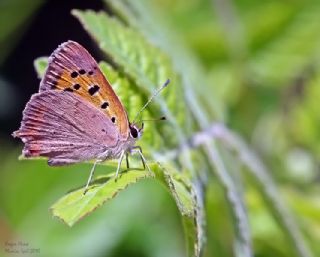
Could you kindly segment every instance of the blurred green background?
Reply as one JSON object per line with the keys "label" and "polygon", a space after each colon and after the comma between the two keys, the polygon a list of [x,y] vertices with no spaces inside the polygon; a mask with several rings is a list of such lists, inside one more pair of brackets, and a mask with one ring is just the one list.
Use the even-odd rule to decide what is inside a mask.
{"label": "blurred green background", "polygon": [[[241,135],[268,166],[304,235],[308,245],[316,256],[320,256],[320,143],[320,114],[318,103],[320,96],[320,0],[271,0],[267,1],[249,0],[188,0],[152,0],[150,3],[171,31],[193,54],[206,75],[205,80],[211,88],[204,88],[206,96],[214,95],[221,107],[221,115],[227,126]],[[116,198],[71,228],[52,218],[48,210],[49,206],[70,189],[82,185],[86,180],[91,165],[84,164],[58,168],[50,168],[42,161],[18,161],[22,146],[20,142],[11,138],[10,134],[19,127],[23,108],[31,95],[37,91],[39,81],[33,69],[33,60],[40,56],[48,56],[60,43],[70,39],[80,42],[99,60],[103,57],[76,19],[69,14],[72,8],[113,11],[102,1],[46,1],[0,0],[0,176],[0,243],[3,250],[7,241],[12,238],[27,242],[31,248],[40,249],[40,254],[34,252],[34,256],[186,256],[185,243],[182,226],[177,208],[167,191],[155,181],[147,180],[131,186]],[[283,232],[269,212],[262,198],[247,177],[245,183],[245,197],[247,202],[255,256],[294,256]],[[233,235],[229,212],[220,186],[214,180],[208,186],[205,199],[207,220],[207,242],[202,256],[233,256]],[[103,167],[99,167],[97,174],[103,174]]]}

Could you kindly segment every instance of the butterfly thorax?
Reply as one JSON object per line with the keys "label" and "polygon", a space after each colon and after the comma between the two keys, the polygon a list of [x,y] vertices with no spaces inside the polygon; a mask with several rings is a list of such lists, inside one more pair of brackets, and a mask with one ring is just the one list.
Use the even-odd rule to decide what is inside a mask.
{"label": "butterfly thorax", "polygon": [[106,148],[104,152],[99,156],[98,155],[98,159],[104,160],[111,159],[116,159],[120,157],[122,151],[126,152],[130,152],[133,147],[134,147],[137,140],[142,136],[143,130],[143,126],[139,128],[137,124],[131,124],[130,122],[129,126],[130,130],[129,129],[129,134],[127,138],[121,139],[116,143],[114,147],[112,147],[106,146]]}

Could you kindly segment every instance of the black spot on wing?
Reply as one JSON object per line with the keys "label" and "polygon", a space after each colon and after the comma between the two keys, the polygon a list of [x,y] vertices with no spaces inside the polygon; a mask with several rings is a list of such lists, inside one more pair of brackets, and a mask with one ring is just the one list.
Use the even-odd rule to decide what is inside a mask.
{"label": "black spot on wing", "polygon": [[104,109],[106,109],[109,105],[109,103],[107,102],[105,102],[101,104],[101,108]]}
{"label": "black spot on wing", "polygon": [[64,91],[69,92],[73,92],[73,89],[71,88],[65,88]]}
{"label": "black spot on wing", "polygon": [[73,78],[76,78],[78,75],[79,74],[75,71],[74,70],[71,74],[72,79]]}
{"label": "black spot on wing", "polygon": [[74,83],[73,88],[76,90],[80,89],[81,85],[80,87],[80,84],[75,84]]}
{"label": "black spot on wing", "polygon": [[79,69],[79,74],[83,75],[87,72],[83,69],[81,69],[80,71]]}
{"label": "black spot on wing", "polygon": [[100,87],[97,85],[93,85],[95,86],[90,87],[88,91],[88,93],[92,96],[99,91]]}
{"label": "black spot on wing", "polygon": [[114,124],[116,122],[116,118],[114,117],[112,117],[111,120]]}

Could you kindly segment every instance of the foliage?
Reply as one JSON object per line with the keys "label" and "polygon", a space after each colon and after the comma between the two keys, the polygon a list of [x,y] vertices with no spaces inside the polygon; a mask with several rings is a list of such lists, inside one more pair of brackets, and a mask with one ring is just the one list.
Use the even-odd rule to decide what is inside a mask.
{"label": "foliage", "polygon": [[[140,142],[148,159],[161,163],[152,163],[155,179],[145,179],[151,174],[137,169],[123,174],[117,185],[111,178],[115,164],[100,165],[99,169],[104,171],[93,184],[94,197],[81,195],[82,189],[70,192],[52,206],[53,214],[71,225],[122,190],[115,200],[107,204],[108,208],[105,212],[97,211],[73,227],[69,241],[75,245],[81,238],[75,234],[82,230],[97,236],[103,234],[104,242],[109,239],[111,246],[97,244],[96,256],[121,243],[127,232],[140,221],[135,219],[138,210],[132,205],[136,204],[142,208],[149,204],[162,214],[175,203],[183,227],[188,256],[316,256],[319,252],[319,203],[316,197],[319,192],[316,168],[319,164],[317,97],[319,93],[319,58],[319,23],[318,12],[320,5],[317,1],[293,1],[291,5],[280,1],[261,2],[242,0],[224,5],[221,1],[175,1],[136,1],[116,0],[107,2],[113,13],[74,10],[72,13],[94,39],[107,59],[99,64],[127,109],[131,119],[154,90],[168,78],[172,80],[169,87],[144,114],[145,118],[164,115],[169,119],[167,124],[149,124]],[[49,173],[43,161],[23,162],[24,166],[14,163],[11,158],[6,165],[13,169],[24,169],[24,174],[20,172],[12,189],[8,192],[13,194],[11,201],[2,200],[8,215],[21,225],[24,235],[32,222],[24,220],[22,213],[30,212],[30,217],[35,218],[32,208],[43,208],[48,202],[53,202],[60,192],[70,190],[70,183],[66,183],[66,179],[72,179],[72,185],[79,185],[85,181],[85,173],[74,179],[73,170],[88,169],[88,164],[81,164],[61,174],[55,175]],[[171,249],[170,239],[161,239],[155,231],[149,231],[150,249],[147,244],[131,238],[128,242],[141,246],[141,253],[152,256],[183,256],[181,249],[165,252],[164,245]],[[16,214],[14,206],[18,193],[27,190],[26,172],[33,174],[39,178],[39,192],[52,191],[44,201],[41,195],[31,195]],[[158,182],[165,186],[174,201],[166,199],[168,206],[157,205],[158,196],[165,197],[159,188],[154,189],[139,187]],[[119,228],[112,227],[116,232],[112,236],[104,234],[99,229],[100,224],[110,226],[115,219]],[[147,192],[148,196],[131,204],[127,192],[141,189],[134,195],[139,198]],[[68,252],[85,257],[84,247],[77,248],[71,245]],[[46,63],[46,59],[38,59],[35,63],[40,77]],[[179,242],[179,233],[182,228],[176,228],[171,240]],[[65,237],[59,240],[44,238],[53,245],[63,241]],[[131,223],[123,217],[122,211],[134,219]],[[42,232],[55,228],[52,222],[48,225]],[[128,204],[114,209],[108,207],[121,203]],[[13,175],[7,173],[3,183],[8,182]],[[38,169],[45,170],[46,179],[38,173]],[[129,254],[120,250],[119,256]],[[104,215],[108,215],[109,221],[107,225]],[[88,228],[93,223],[97,228]],[[83,207],[79,214],[79,204]],[[134,184],[123,190],[129,184]]]}

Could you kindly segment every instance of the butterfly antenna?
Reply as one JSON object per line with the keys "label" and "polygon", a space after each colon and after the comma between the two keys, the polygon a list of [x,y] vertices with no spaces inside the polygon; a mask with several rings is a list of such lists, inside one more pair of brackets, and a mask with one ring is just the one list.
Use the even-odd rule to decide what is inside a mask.
{"label": "butterfly antenna", "polygon": [[166,117],[164,116],[161,117],[153,119],[144,119],[139,121],[144,122],[145,122],[148,121],[146,122],[153,121],[161,121],[166,120]]}
{"label": "butterfly antenna", "polygon": [[134,124],[135,122],[139,116],[140,116],[143,111],[153,100],[166,86],[170,83],[170,79],[167,79],[167,80],[160,88],[155,91],[155,92],[146,103],[140,110],[135,117],[133,121]]}

